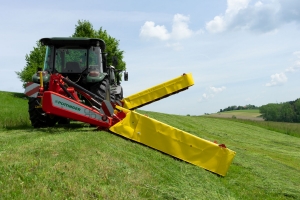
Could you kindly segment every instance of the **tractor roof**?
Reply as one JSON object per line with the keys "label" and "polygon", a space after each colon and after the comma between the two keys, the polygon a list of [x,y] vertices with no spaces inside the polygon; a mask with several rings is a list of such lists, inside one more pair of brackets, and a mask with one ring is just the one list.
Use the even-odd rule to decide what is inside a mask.
{"label": "tractor roof", "polygon": [[78,46],[85,47],[96,46],[100,46],[101,50],[104,51],[105,49],[105,43],[103,40],[95,38],[82,38],[64,37],[55,37],[51,38],[44,38],[40,39],[40,43],[43,45],[56,46],[54,47],[69,46]]}

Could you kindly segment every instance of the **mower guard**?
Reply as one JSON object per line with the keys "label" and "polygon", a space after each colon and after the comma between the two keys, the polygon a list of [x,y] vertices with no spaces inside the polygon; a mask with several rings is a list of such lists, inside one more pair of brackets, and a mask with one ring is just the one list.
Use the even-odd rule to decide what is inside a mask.
{"label": "mower guard", "polygon": [[165,153],[213,172],[223,176],[225,176],[235,155],[235,152],[223,146],[203,139],[173,127],[141,114],[117,106],[117,109],[121,110],[126,113],[126,117],[121,121],[109,128],[109,130],[115,133],[135,141],[141,143]]}

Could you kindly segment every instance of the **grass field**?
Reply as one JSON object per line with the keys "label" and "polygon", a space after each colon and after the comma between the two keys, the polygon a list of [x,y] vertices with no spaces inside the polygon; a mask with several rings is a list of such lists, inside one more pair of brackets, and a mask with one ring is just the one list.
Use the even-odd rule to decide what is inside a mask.
{"label": "grass field", "polygon": [[300,199],[300,138],[284,134],[254,125],[216,118],[171,115],[159,113],[138,111],[142,113],[205,139],[222,143],[237,153],[227,175],[222,177],[198,167],[178,160],[142,145],[107,132],[97,131],[82,123],[73,123],[67,127],[59,127],[36,129],[30,127],[27,114],[27,102],[21,95],[8,93],[0,92],[0,124],[0,199]]}
{"label": "grass field", "polygon": [[222,112],[218,113],[210,114],[210,116],[224,118],[230,118],[245,119],[254,120],[263,121],[263,119],[260,114],[258,109],[255,109],[251,110],[238,110]]}
{"label": "grass field", "polygon": [[1,107],[0,113],[1,111],[0,118],[0,127],[29,127],[30,125],[29,116],[28,118],[27,100],[24,94],[16,93],[4,92],[0,91],[0,109]]}
{"label": "grass field", "polygon": [[223,118],[223,119],[242,123],[257,126],[264,128],[268,130],[274,131],[282,133],[300,138],[300,123],[277,122],[269,121],[264,121],[261,117],[259,111],[260,110],[238,110],[236,111],[230,111],[208,115],[205,115],[208,117]]}

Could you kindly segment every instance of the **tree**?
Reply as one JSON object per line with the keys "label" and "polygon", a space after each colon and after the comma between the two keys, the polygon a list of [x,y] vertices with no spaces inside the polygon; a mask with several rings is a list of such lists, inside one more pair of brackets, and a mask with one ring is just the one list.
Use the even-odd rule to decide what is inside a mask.
{"label": "tree", "polygon": [[78,25],[75,25],[75,33],[71,36],[74,37],[81,37],[98,38],[103,40],[106,44],[106,52],[108,53],[107,58],[107,64],[109,65],[113,65],[113,59],[114,55],[117,58],[118,62],[117,69],[124,70],[126,69],[126,64],[123,60],[123,55],[124,51],[119,50],[119,40],[116,39],[110,36],[107,32],[107,31],[102,29],[102,27],[101,26],[99,30],[94,30],[92,24],[88,21],[84,20],[82,21],[78,20]]}
{"label": "tree", "polygon": [[[126,64],[123,60],[123,55],[124,51],[119,50],[119,40],[112,37],[108,34],[106,30],[102,29],[102,27],[98,30],[94,30],[92,25],[89,21],[83,20],[79,20],[77,25],[75,25],[75,33],[70,37],[77,37],[98,38],[104,40],[106,44],[107,62],[108,65],[113,65],[113,57],[116,57],[118,61],[118,65],[114,67],[120,70],[126,70]],[[20,72],[16,72],[17,76],[23,83],[23,87],[25,87],[26,83],[32,81],[32,75],[36,72],[38,68],[43,68],[44,59],[46,50],[46,48],[37,41],[36,45],[30,53],[30,55],[26,54],[25,58],[26,62],[26,66]]]}
{"label": "tree", "polygon": [[289,122],[294,122],[295,118],[295,112],[292,105],[289,103],[284,103],[281,108],[280,114],[281,118],[280,116],[280,121]]}
{"label": "tree", "polygon": [[43,67],[45,54],[46,51],[46,47],[41,45],[37,40],[36,46],[37,45],[36,47],[33,47],[33,49],[28,56],[28,54],[25,55],[26,65],[22,71],[16,73],[18,77],[23,83],[23,87],[25,87],[26,83],[32,81],[32,75],[37,72],[37,69]]}
{"label": "tree", "polygon": [[300,100],[298,106],[298,101],[293,101],[295,102],[289,102],[277,104],[272,103],[265,105],[261,106],[259,110],[263,117],[266,121],[271,121],[290,122],[298,122],[299,116],[297,113],[297,107],[300,106]]}
{"label": "tree", "polygon": [[259,110],[262,115],[263,118],[267,121],[277,121],[279,119],[279,115],[280,105],[276,104],[273,104],[272,103],[265,105],[261,106]]}
{"label": "tree", "polygon": [[300,99],[297,99],[294,103],[295,116],[295,120],[296,122],[300,122]]}

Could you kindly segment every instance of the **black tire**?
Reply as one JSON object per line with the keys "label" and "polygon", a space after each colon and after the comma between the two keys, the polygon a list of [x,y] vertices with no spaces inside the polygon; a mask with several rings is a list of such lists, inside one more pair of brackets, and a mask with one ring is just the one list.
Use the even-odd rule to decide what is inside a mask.
{"label": "black tire", "polygon": [[57,121],[57,117],[51,117],[45,113],[42,109],[43,108],[36,108],[36,106],[40,106],[40,98],[29,98],[28,105],[29,109],[28,110],[31,123],[34,128],[49,127],[51,127],[55,125]]}
{"label": "black tire", "polygon": [[107,88],[108,84],[107,85],[108,80],[106,79],[105,79],[101,82],[99,82],[91,86],[91,87],[90,91],[98,96],[101,99],[96,99],[98,100],[102,102],[102,101],[106,99],[106,95],[108,87]]}
{"label": "black tire", "polygon": [[123,90],[121,87],[121,92],[120,93],[115,95],[115,100],[117,101],[121,101],[123,98]]}
{"label": "black tire", "polygon": [[[109,99],[109,92],[110,94],[109,87],[109,83],[107,79],[105,79],[101,82],[97,83],[92,86],[91,87],[90,91],[98,96],[101,99],[95,99],[100,103],[104,100],[110,100],[112,102],[116,101],[115,100],[115,96],[111,94]],[[93,104],[98,107],[98,105],[93,103],[91,104]]]}

